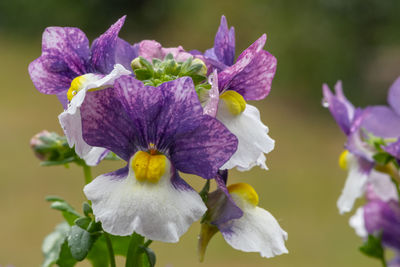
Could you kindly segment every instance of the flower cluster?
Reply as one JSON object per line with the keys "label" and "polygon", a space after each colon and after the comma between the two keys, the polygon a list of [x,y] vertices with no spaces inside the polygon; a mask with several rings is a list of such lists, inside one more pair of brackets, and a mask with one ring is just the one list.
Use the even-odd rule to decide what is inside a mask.
{"label": "flower cluster", "polygon": [[[69,145],[86,165],[94,166],[112,152],[127,163],[124,168],[99,176],[85,186],[84,193],[91,202],[94,217],[106,233],[119,236],[129,236],[136,233],[148,239],[176,243],[194,221],[201,219],[202,225],[199,244],[200,257],[203,258],[208,241],[218,230],[231,246],[242,251],[259,252],[264,258],[287,253],[285,245],[287,234],[270,213],[258,206],[258,195],[250,185],[242,183],[228,185],[228,170],[235,168],[240,171],[246,171],[256,166],[267,169],[265,154],[273,150],[275,141],[268,136],[268,127],[262,123],[258,109],[246,102],[250,100],[261,100],[269,94],[277,63],[276,58],[263,49],[266,39],[265,33],[235,59],[235,36],[233,27],[229,28],[223,15],[212,47],[203,53],[197,50],[186,51],[181,47],[164,48],[157,41],[145,40],[132,45],[117,37],[126,17],[121,18],[91,44],[81,29],[66,27],[48,27],[43,34],[42,55],[29,65],[29,72],[34,85],[41,93],[57,95],[64,108],[59,119]],[[182,178],[180,173],[194,174],[206,180],[206,185],[199,194]],[[209,193],[209,180],[216,180],[217,190]]]}
{"label": "flower cluster", "polygon": [[354,216],[350,220],[350,224],[367,243],[360,249],[368,255],[379,258],[386,264],[384,256],[384,249],[389,248],[395,250],[396,256],[388,265],[393,266],[400,266],[400,210],[399,201],[400,191],[399,187],[400,177],[399,169],[400,157],[400,77],[390,87],[387,99],[389,106],[371,106],[364,108],[355,108],[344,95],[341,82],[336,83],[334,95],[325,84],[323,87],[323,106],[328,107],[335,120],[347,137],[344,151],[339,158],[339,166],[348,171],[348,177],[340,197],[337,203],[340,213],[350,212],[357,198],[365,196],[367,204],[358,208]]}

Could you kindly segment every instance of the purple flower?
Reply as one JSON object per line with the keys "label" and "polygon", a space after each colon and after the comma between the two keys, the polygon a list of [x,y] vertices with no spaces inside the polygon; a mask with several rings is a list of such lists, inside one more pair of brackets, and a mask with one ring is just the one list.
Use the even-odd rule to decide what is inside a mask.
{"label": "purple flower", "polygon": [[[259,252],[261,256],[268,258],[288,252],[285,246],[285,240],[287,240],[287,234],[280,226],[276,219],[267,211],[258,207],[258,196],[255,190],[250,185],[243,183],[233,184],[227,187],[221,177],[217,178],[218,189],[214,192],[210,193],[206,204],[208,209],[202,224],[199,242],[199,252],[200,260],[203,260],[206,248],[210,240],[214,234],[220,231],[226,242],[234,248],[246,252]],[[226,182],[226,172],[223,174]]]}
{"label": "purple flower", "polygon": [[[217,119],[221,121],[228,129],[238,137],[239,143],[237,151],[227,163],[221,169],[227,169],[236,168],[241,171],[245,171],[250,169],[255,166],[259,166],[267,170],[265,154],[273,150],[275,141],[268,136],[268,127],[263,124],[260,118],[260,114],[257,108],[246,103],[247,100],[259,100],[265,98],[268,94],[271,88],[271,84],[276,70],[276,58],[263,49],[266,39],[266,34],[263,35],[240,55],[235,62],[235,39],[233,27],[228,29],[226,19],[222,15],[221,24],[215,38],[214,47],[208,50],[204,54],[204,59],[210,71],[213,71],[212,78],[213,89],[217,86],[219,94],[215,94],[215,90],[211,90],[209,97],[210,99],[205,107],[206,112],[211,115],[215,114]],[[193,52],[198,56],[200,52]],[[252,129],[251,133],[248,129]]]}
{"label": "purple flower", "polygon": [[191,223],[202,216],[206,208],[199,195],[180,178],[178,171],[194,174],[207,179],[213,179],[218,170],[233,154],[237,146],[237,139],[217,120],[207,115],[203,115],[203,110],[196,94],[192,80],[187,77],[164,83],[157,87],[147,86],[131,77],[125,76],[118,79],[113,88],[88,93],[81,111],[82,118],[83,138],[89,145],[104,147],[114,152],[128,163],[126,167],[115,172],[99,176],[84,188],[84,192],[93,205],[94,214],[106,231],[116,235],[129,235],[136,232],[150,239],[168,242],[177,242],[180,236],[187,230]]}
{"label": "purple flower", "polygon": [[[374,186],[379,192],[380,180],[390,181],[389,175],[383,174],[379,174],[374,170],[375,162],[372,156],[378,152],[374,146],[368,142],[371,134],[377,137],[387,138],[400,133],[400,117],[396,115],[393,109],[385,106],[373,106],[363,109],[354,107],[348,99],[344,96],[341,82],[339,81],[335,86],[335,95],[331,92],[327,85],[323,84],[323,101],[324,106],[328,107],[332,115],[341,129],[347,135],[346,149],[340,157],[339,163],[342,168],[350,171],[342,193],[337,203],[340,213],[347,212],[351,210],[356,199],[364,194],[368,183]],[[380,179],[375,179],[376,176],[380,176]],[[389,104],[391,102],[389,96]]]}
{"label": "purple flower", "polygon": [[66,111],[61,114],[59,118],[70,146],[75,146],[76,153],[85,160],[88,165],[96,165],[108,153],[102,148],[89,146],[83,141],[81,131],[80,113],[79,109],[88,90],[101,89],[112,85],[114,80],[120,76],[130,74],[130,61],[137,56],[137,51],[128,43],[117,36],[125,20],[125,15],[108,29],[105,33],[95,40],[90,48],[86,35],[79,28],[63,27],[49,27],[43,32],[42,55],[29,65],[29,73],[34,84],[41,93],[57,95]]}

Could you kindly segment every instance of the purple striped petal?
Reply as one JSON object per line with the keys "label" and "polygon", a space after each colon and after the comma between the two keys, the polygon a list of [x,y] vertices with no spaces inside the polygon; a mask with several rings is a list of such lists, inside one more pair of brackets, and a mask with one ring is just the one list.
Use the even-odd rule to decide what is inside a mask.
{"label": "purple striped petal", "polygon": [[266,35],[264,34],[240,55],[236,63],[219,73],[219,86],[220,90],[234,90],[241,94],[246,100],[259,100],[265,98],[270,92],[272,81],[276,71],[277,61],[275,57],[266,51],[262,49],[266,40]]}
{"label": "purple striped petal", "polygon": [[400,139],[397,140],[397,141],[385,147],[384,150],[390,154],[394,157],[398,159],[400,159]]}
{"label": "purple striped petal", "polygon": [[161,44],[153,40],[144,40],[137,44],[138,52],[138,56],[140,56],[151,62],[152,59],[155,58],[162,59],[162,50],[161,52],[162,47]]}
{"label": "purple striped petal", "polygon": [[81,109],[83,133],[84,140],[90,145],[104,147],[114,152],[121,157],[126,160],[138,149],[147,149],[152,142],[157,150],[170,156],[173,164],[180,171],[195,174],[209,179],[213,178],[218,169],[229,159],[236,149],[237,139],[222,124],[212,117],[204,115],[191,78],[187,77],[165,83],[158,87],[145,86],[140,82],[129,76],[119,78],[116,82],[114,90],[108,89],[88,94]]}
{"label": "purple striped petal", "polygon": [[371,234],[375,234],[382,231],[382,241],[384,245],[400,250],[400,207],[397,201],[392,201],[386,202],[379,200],[375,200],[370,202],[364,206],[364,216],[365,224],[367,231]]}
{"label": "purple striped petal", "polygon": [[30,64],[28,69],[32,80],[35,86],[41,93],[50,94],[61,94],[67,91],[73,78],[89,72],[89,42],[86,36],[80,29],[67,27],[49,27],[44,31],[42,41],[42,55]]}
{"label": "purple striped petal", "polygon": [[234,27],[228,28],[227,21],[225,17],[226,16],[222,16],[219,28],[215,37],[213,52],[216,58],[221,62],[228,66],[233,65],[235,56],[235,34]]}
{"label": "purple striped petal", "polygon": [[389,104],[396,113],[396,114],[400,116],[400,77],[396,79],[396,80],[391,86],[388,93],[388,98],[387,100]]}
{"label": "purple striped petal", "polygon": [[126,113],[123,105],[119,100],[119,91],[115,90],[115,87],[93,92],[87,92],[84,102],[80,109],[82,121],[82,132],[83,138],[89,145],[107,148],[115,153],[124,160],[128,161],[131,156],[136,152],[137,148],[133,143],[135,139],[135,132],[131,124],[132,122]]}
{"label": "purple striped petal", "polygon": [[91,50],[91,61],[95,69],[101,73],[106,74],[112,71],[114,65],[118,63],[122,65],[127,69],[130,69],[130,64],[133,59],[137,56],[133,47],[123,40],[118,37],[119,32],[123,26],[126,16],[123,16],[107,30],[107,31],[94,41]]}

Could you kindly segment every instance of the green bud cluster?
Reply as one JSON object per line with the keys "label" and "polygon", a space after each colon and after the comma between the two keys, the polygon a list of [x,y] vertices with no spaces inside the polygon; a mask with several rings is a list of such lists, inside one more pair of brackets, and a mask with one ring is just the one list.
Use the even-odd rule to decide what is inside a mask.
{"label": "green bud cluster", "polygon": [[141,80],[146,85],[153,86],[157,86],[165,82],[171,81],[186,76],[191,77],[195,85],[196,91],[199,95],[201,91],[210,90],[211,86],[207,82],[207,68],[204,62],[200,59],[191,57],[183,62],[177,62],[174,58],[172,54],[167,54],[163,60],[155,58],[150,62],[142,57],[137,57],[131,62],[131,66],[136,76],[136,79]]}

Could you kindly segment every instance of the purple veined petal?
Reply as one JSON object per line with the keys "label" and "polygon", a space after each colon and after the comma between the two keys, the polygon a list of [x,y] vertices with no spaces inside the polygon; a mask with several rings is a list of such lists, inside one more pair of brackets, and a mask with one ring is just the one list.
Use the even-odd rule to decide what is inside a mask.
{"label": "purple veined petal", "polygon": [[350,124],[353,118],[352,116],[351,118],[351,112],[343,101],[340,101],[340,100],[337,96],[333,95],[331,91],[327,85],[323,83],[323,100],[327,105],[330,111],[336,122],[345,134],[348,135],[350,134]]}
{"label": "purple veined petal", "polygon": [[390,154],[394,157],[398,159],[400,159],[400,140],[399,138],[396,142],[392,143],[385,147],[384,146],[384,150]]}
{"label": "purple veined petal", "polygon": [[241,54],[235,64],[219,73],[219,85],[220,91],[227,90],[234,90],[241,94],[246,100],[259,100],[265,98],[270,92],[272,81],[276,71],[277,61],[275,57],[266,51],[262,50],[266,40],[266,36],[265,34],[261,37]]}
{"label": "purple veined petal", "polygon": [[82,132],[83,138],[89,145],[97,147],[103,147],[113,152],[123,159],[129,162],[129,158],[136,152],[137,148],[135,144],[135,132],[132,126],[132,123],[119,99],[120,96],[115,88],[110,88],[93,92],[87,92],[84,103],[80,109],[82,120]]}
{"label": "purple veined petal", "polygon": [[386,138],[396,138],[400,136],[400,116],[395,113],[391,108],[384,106],[373,106],[367,108],[367,111],[364,117],[362,122],[361,127],[379,137]]}
{"label": "purple veined petal", "polygon": [[222,165],[233,155],[237,148],[238,142],[237,138],[221,123],[217,120],[207,115],[203,115],[199,120],[199,127],[185,134],[179,135],[172,148],[171,149],[171,157],[177,169],[183,172],[197,175],[206,179],[210,179],[214,178],[215,174]]}
{"label": "purple veined petal", "polygon": [[371,234],[375,234],[380,231],[382,231],[382,243],[387,246],[400,250],[400,207],[397,201],[392,201],[386,202],[379,200],[375,200],[370,202],[364,206],[364,216],[365,224],[367,231]]}
{"label": "purple veined petal", "polygon": [[387,100],[392,109],[396,112],[396,114],[400,116],[400,77],[398,77],[394,83],[391,86],[388,93],[388,97]]}
{"label": "purple veined petal", "polygon": [[125,68],[130,69],[130,63],[136,55],[134,48],[125,41],[117,37],[123,25],[126,17],[125,15],[115,23],[103,34],[93,42],[91,49],[91,61],[95,69],[99,72],[105,74],[111,72],[116,63],[122,64]]}
{"label": "purple veined petal", "polygon": [[138,56],[140,56],[151,62],[153,58],[163,59],[162,58],[162,48],[161,44],[153,40],[144,40],[137,44],[138,54]]}
{"label": "purple veined petal", "polygon": [[64,91],[63,93],[57,94],[57,97],[62,105],[64,110],[68,108],[68,100],[67,95]]}
{"label": "purple veined petal", "polygon": [[218,77],[217,70],[214,70],[214,73],[208,78],[212,80],[211,81],[212,86],[208,93],[209,93],[209,97],[205,104],[203,108],[203,113],[210,116],[215,117],[217,113],[219,98],[218,81]]}
{"label": "purple veined petal", "polygon": [[221,62],[228,66],[233,65],[235,56],[235,34],[234,27],[232,27],[228,30],[227,20],[224,15],[221,18],[220,26],[219,27],[217,33],[215,37],[213,52],[217,60]]}
{"label": "purple veined petal", "polygon": [[73,78],[81,75],[90,72],[89,63],[89,42],[85,34],[79,28],[61,27],[49,27],[44,31],[42,41],[42,55],[37,59],[30,63],[28,70],[35,87],[42,93],[49,94],[60,94],[67,91]]}

